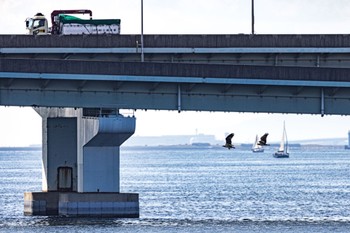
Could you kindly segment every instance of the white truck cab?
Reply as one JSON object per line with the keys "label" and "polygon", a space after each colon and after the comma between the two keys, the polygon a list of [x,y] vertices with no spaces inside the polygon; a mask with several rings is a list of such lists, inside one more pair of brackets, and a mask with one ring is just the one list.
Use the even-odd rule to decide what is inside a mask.
{"label": "white truck cab", "polygon": [[28,18],[25,20],[26,24],[26,29],[28,29],[30,35],[45,35],[49,34],[48,20],[45,17],[42,13],[38,13],[32,18]]}

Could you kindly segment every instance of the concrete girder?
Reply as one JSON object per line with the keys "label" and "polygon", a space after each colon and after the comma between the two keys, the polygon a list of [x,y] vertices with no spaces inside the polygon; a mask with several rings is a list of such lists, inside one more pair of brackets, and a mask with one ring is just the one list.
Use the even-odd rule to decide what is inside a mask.
{"label": "concrete girder", "polygon": [[151,88],[149,88],[149,92],[151,92],[155,91],[160,84],[159,82],[152,84]]}
{"label": "concrete girder", "polygon": [[302,87],[296,87],[295,92],[294,90],[293,95],[298,95],[303,91],[304,87],[300,86]]}
{"label": "concrete girder", "polygon": [[40,86],[41,90],[42,89],[48,88],[47,87],[51,81],[52,80],[43,80],[43,81]]}
{"label": "concrete girder", "polygon": [[328,95],[334,97],[336,94],[340,89],[341,88],[329,88]]}
{"label": "concrete girder", "polygon": [[229,85],[225,85],[221,92],[222,94],[223,92],[223,94],[228,92],[232,87],[234,85],[230,84]]}
{"label": "concrete girder", "polygon": [[199,84],[189,84],[186,88],[186,92],[190,92]]}
{"label": "concrete girder", "polygon": [[268,88],[268,86],[264,85],[266,86],[263,86],[259,87],[258,91],[257,92],[258,95],[262,95]]}
{"label": "concrete girder", "polygon": [[124,82],[119,81],[115,81],[113,87],[113,91],[117,91],[123,86]]}
{"label": "concrete girder", "polygon": [[83,80],[79,82],[81,83],[78,84],[77,90],[81,90],[80,91],[83,89],[87,82],[87,80]]}
{"label": "concrete girder", "polygon": [[5,82],[4,87],[7,88],[11,87],[11,86],[15,79],[11,78],[9,79]]}

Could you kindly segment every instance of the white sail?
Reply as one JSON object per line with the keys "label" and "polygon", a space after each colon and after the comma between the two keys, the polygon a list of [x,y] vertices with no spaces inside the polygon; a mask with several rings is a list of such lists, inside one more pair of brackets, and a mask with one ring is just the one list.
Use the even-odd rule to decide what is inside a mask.
{"label": "white sail", "polygon": [[258,139],[259,141],[258,135],[256,135],[255,143],[253,144],[252,149],[258,148],[259,147],[258,143]]}
{"label": "white sail", "polygon": [[285,127],[285,123],[284,122],[283,129],[282,140],[281,140],[279,149],[278,150],[278,151],[273,154],[274,157],[279,158],[289,158],[288,148],[288,144],[287,135]]}
{"label": "white sail", "polygon": [[286,144],[287,142],[287,138],[285,126],[285,124],[284,122],[283,131],[282,138],[280,144],[280,146],[278,150],[280,152],[287,152]]}
{"label": "white sail", "polygon": [[285,136],[284,135],[285,131],[283,130],[282,138],[280,144],[280,146],[278,150],[279,152],[283,152],[284,151],[284,147],[285,145],[284,140]]}
{"label": "white sail", "polygon": [[255,152],[264,152],[264,148],[262,146],[258,145],[259,139],[258,135],[256,135],[256,138],[254,143],[252,147],[252,151]]}

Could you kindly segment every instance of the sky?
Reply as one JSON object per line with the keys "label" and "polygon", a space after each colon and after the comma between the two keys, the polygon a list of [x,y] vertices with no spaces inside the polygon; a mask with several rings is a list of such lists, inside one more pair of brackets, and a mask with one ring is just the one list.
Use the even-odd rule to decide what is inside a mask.
{"label": "sky", "polygon": [[[231,132],[235,133],[235,141],[245,143],[253,143],[256,134],[262,135],[268,131],[270,141],[280,141],[283,123],[285,120],[289,141],[295,140],[329,138],[345,138],[350,128],[350,116],[331,116],[287,114],[199,112],[155,111],[145,111],[139,110],[135,112],[136,119],[136,136],[189,135],[198,133],[215,135],[218,140],[224,140],[225,134]],[[251,0],[143,0],[144,26],[144,34],[224,34],[251,33]],[[350,34],[350,0],[255,0],[255,34]],[[121,34],[139,34],[141,26],[141,0],[47,0],[0,0],[0,34],[25,34],[25,18],[34,16],[38,11],[49,17],[52,10],[65,9],[91,9],[93,13],[93,18],[100,19],[116,18],[121,19]],[[27,107],[0,107],[0,146],[26,146],[36,144],[41,144],[41,118],[35,111]]]}

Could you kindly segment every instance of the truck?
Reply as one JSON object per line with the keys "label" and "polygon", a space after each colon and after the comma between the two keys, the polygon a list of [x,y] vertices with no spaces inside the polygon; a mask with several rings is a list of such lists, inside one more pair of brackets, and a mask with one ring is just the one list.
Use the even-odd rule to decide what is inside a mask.
{"label": "truck", "polygon": [[[46,35],[50,34],[55,35],[66,35],[101,34],[120,34],[120,19],[92,19],[92,11],[83,9],[81,10],[54,10],[51,14],[51,20],[52,24],[50,28],[48,25],[48,21],[45,16],[41,13],[37,13],[33,18],[28,18],[25,20],[26,24],[26,28],[30,35]],[[89,14],[89,19],[83,19],[73,16],[77,14]]]}

